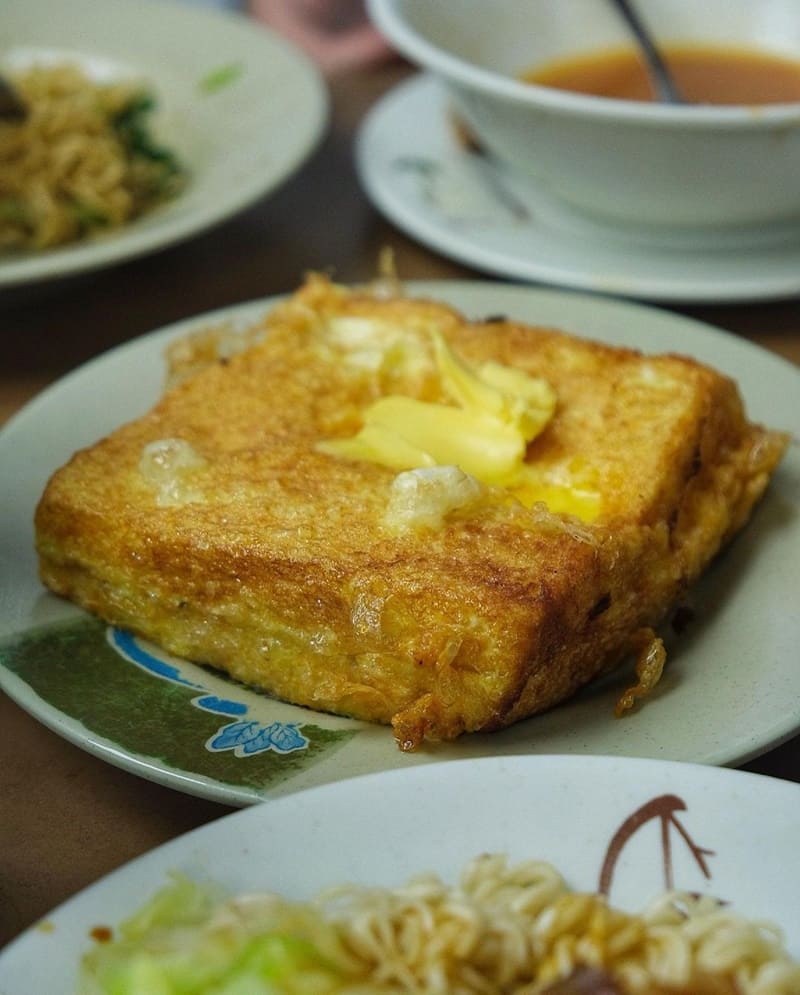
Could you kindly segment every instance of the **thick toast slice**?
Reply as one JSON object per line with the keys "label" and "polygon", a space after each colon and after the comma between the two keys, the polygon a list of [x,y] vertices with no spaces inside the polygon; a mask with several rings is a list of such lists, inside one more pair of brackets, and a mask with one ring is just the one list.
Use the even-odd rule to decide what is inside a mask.
{"label": "thick toast slice", "polygon": [[[206,336],[172,350],[174,384],[151,412],[76,455],[51,478],[36,512],[37,546],[43,583],[105,619],[147,637],[176,654],[217,668],[291,703],[393,725],[398,744],[408,750],[429,739],[452,739],[464,732],[497,729],[556,704],[636,649],[645,663],[645,684],[656,679],[662,653],[652,632],[722,546],[746,521],[784,451],[786,437],[749,423],[733,381],[685,357],[643,355],[504,320],[469,323],[452,309],[436,302],[350,290],[313,275],[295,295],[275,308],[238,354]],[[379,399],[419,400],[434,432],[441,408],[457,408],[436,348],[470,371],[489,363],[546,382],[554,392],[555,409],[522,450],[521,476],[479,481],[449,466],[403,472],[404,450],[375,459],[335,448],[358,435]],[[492,415],[484,448],[493,458]]]}

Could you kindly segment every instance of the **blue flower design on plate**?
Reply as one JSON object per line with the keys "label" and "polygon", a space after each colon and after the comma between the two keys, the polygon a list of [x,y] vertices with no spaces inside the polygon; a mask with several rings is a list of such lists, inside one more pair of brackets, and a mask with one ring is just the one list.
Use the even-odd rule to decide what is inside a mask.
{"label": "blue flower design on plate", "polygon": [[270,751],[280,754],[288,754],[309,748],[309,739],[300,732],[301,724],[276,721],[267,724],[247,717],[250,708],[246,703],[216,696],[201,684],[187,678],[181,672],[179,662],[171,658],[167,660],[156,655],[156,649],[142,644],[134,635],[111,626],[107,633],[109,644],[125,659],[158,678],[203,692],[191,700],[193,705],[205,711],[237,719],[221,727],[206,741],[205,748],[212,752],[232,750],[236,757],[243,758]]}
{"label": "blue flower design on plate", "polygon": [[308,739],[299,732],[298,725],[293,723],[274,722],[267,726],[255,721],[238,721],[223,727],[212,737],[206,743],[207,748],[214,751],[233,750],[236,756],[243,757],[270,750],[280,753],[289,753],[308,747]]}

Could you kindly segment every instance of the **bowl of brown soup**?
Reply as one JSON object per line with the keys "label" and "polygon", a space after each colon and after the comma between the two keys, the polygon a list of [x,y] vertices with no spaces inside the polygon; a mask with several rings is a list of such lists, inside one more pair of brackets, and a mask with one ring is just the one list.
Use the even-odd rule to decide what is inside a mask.
{"label": "bowl of brown soup", "polygon": [[658,43],[684,99],[678,105],[658,101],[626,24],[608,0],[368,0],[372,21],[402,55],[443,81],[456,116],[483,151],[534,180],[540,192],[578,220],[592,220],[623,236],[677,244],[760,244],[800,237],[800,4],[794,0],[638,0],[636,8]]}

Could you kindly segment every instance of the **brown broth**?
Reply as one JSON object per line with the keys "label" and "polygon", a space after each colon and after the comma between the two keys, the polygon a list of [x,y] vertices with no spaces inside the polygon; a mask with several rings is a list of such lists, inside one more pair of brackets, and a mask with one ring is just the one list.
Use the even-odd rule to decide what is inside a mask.
{"label": "brown broth", "polygon": [[[704,46],[664,46],[662,54],[674,75],[681,93],[688,102],[721,105],[759,105],[775,103],[800,102],[800,62],[760,50]],[[647,101],[654,98],[647,73],[634,47],[623,47],[592,52],[551,62],[523,73],[523,81],[574,92],[612,98]]]}

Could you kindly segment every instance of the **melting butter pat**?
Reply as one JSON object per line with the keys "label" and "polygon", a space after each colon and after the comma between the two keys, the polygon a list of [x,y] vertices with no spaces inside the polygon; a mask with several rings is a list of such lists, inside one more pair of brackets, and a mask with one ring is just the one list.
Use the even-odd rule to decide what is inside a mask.
{"label": "melting butter pat", "polygon": [[401,472],[394,478],[383,524],[391,531],[399,533],[414,529],[439,529],[448,515],[455,511],[466,508],[481,501],[485,494],[485,489],[479,481],[465,473],[457,466],[448,465],[421,468]]}
{"label": "melting butter pat", "polygon": [[599,492],[594,488],[587,473],[576,469],[565,474],[562,467],[549,467],[546,471],[535,465],[524,464],[507,490],[515,498],[527,508],[542,502],[552,513],[572,515],[587,523],[595,520],[601,510],[601,500]]}
{"label": "melting butter pat", "polygon": [[364,428],[353,438],[322,443],[322,451],[358,459],[367,459],[396,470],[447,464],[459,465],[463,471],[489,483],[501,483],[514,466],[521,463],[525,452],[525,441],[518,431],[492,417],[482,413],[391,394],[375,402],[364,412]]}
{"label": "melting butter pat", "polygon": [[406,470],[434,466],[457,466],[465,473],[484,483],[506,485],[523,466],[527,444],[543,430],[555,411],[556,395],[550,384],[494,362],[474,369],[454,354],[441,335],[434,333],[434,352],[443,390],[455,404],[429,402],[401,395],[388,395],[377,400],[364,411],[362,429],[352,438],[328,440],[319,444],[321,451],[348,458],[368,460],[395,470]]}
{"label": "melting butter pat", "polygon": [[557,399],[553,387],[543,379],[532,377],[521,370],[490,361],[475,369],[464,362],[451,350],[441,335],[435,335],[434,340],[437,363],[447,393],[466,410],[483,415],[489,415],[519,434],[524,443],[529,442],[539,434],[551,419],[555,409]]}
{"label": "melting butter pat", "polygon": [[165,438],[149,443],[143,448],[139,463],[139,471],[144,479],[156,492],[156,503],[162,507],[180,506],[187,503],[201,501],[204,497],[196,485],[196,473],[207,466],[207,461],[187,442],[179,438]]}

